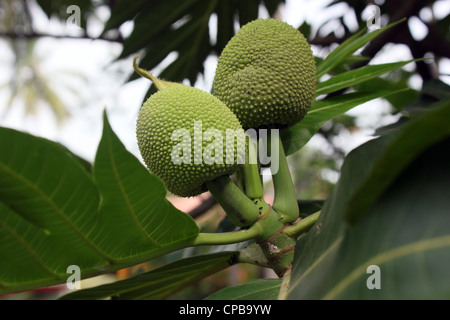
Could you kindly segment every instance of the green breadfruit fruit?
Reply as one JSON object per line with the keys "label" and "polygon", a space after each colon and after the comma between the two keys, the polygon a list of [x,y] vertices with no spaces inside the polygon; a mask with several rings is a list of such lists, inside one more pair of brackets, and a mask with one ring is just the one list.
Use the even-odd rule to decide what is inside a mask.
{"label": "green breadfruit fruit", "polygon": [[306,114],[313,102],[317,81],[315,61],[310,47],[307,41],[299,31],[285,22],[273,19],[259,19],[244,25],[228,43],[219,58],[213,85],[213,94],[226,104],[238,117],[244,129],[265,127],[270,128],[280,128],[293,125],[301,120]]}
{"label": "green breadfruit fruit", "polygon": [[149,170],[163,180],[168,190],[177,196],[188,197],[197,195],[206,191],[205,182],[212,180],[223,175],[229,175],[236,171],[238,164],[243,162],[245,155],[238,141],[245,141],[245,133],[236,117],[225,104],[211,94],[196,88],[178,84],[165,82],[166,86],[161,89],[154,94],[144,103],[138,115],[136,132],[139,149],[143,159]]}

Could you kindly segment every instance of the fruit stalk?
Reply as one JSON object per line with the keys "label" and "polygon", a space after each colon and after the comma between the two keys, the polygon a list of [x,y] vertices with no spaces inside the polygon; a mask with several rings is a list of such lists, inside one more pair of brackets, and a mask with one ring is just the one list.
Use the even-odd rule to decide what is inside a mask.
{"label": "fruit stalk", "polygon": [[249,152],[248,155],[248,159],[243,166],[243,171],[244,189],[247,196],[251,199],[257,199],[262,198],[264,194],[261,180],[259,171],[259,167],[257,159],[256,142],[249,136],[249,141],[248,148]]}
{"label": "fruit stalk", "polygon": [[166,81],[159,79],[154,76],[149,72],[143,69],[138,67],[136,61],[138,57],[139,56],[135,56],[133,60],[133,67],[136,72],[143,77],[148,79],[151,80],[159,91],[170,87],[173,86],[183,85],[183,84]]}
{"label": "fruit stalk", "polygon": [[205,184],[208,189],[225,211],[230,220],[237,226],[248,226],[254,223],[258,218],[258,208],[236,185],[230,178],[229,176],[224,175],[210,181],[205,182]]}
{"label": "fruit stalk", "polygon": [[[280,213],[280,221],[287,223],[291,223],[297,220],[299,216],[299,210],[294,186],[281,139],[278,134],[278,159],[279,165],[276,172],[272,172],[272,176],[275,195],[274,197],[273,208]],[[268,139],[268,143],[270,143],[272,139]],[[272,146],[270,150],[273,150]]]}
{"label": "fruit stalk", "polygon": [[[297,239],[284,231],[293,225],[289,223],[285,223],[280,220],[280,214],[261,198],[252,200],[236,186],[232,180],[227,176],[222,176],[206,183],[207,187],[226,212],[231,221],[238,226],[250,226],[250,228],[242,233],[242,237],[238,237],[236,232],[233,237],[225,236],[226,241],[233,239],[255,239],[256,243],[264,256],[267,263],[265,266],[273,269],[276,274],[281,278],[291,268],[294,255],[294,251]],[[218,236],[206,235],[210,244],[223,244],[220,233]]]}

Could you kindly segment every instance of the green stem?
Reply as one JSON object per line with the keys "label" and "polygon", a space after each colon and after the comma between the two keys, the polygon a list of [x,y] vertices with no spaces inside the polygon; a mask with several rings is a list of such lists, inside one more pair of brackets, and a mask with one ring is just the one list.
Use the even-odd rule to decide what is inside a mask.
{"label": "green stem", "polygon": [[244,181],[244,173],[243,168],[244,168],[241,164],[238,168],[238,169],[236,172],[236,184],[241,191],[244,192],[245,192]]}
{"label": "green stem", "polygon": [[249,151],[248,156],[248,160],[243,166],[242,173],[243,171],[245,193],[249,198],[254,199],[258,199],[264,196],[262,184],[259,169],[257,158],[255,142],[249,137],[248,149]]}
{"label": "green stem", "polygon": [[247,263],[256,265],[268,268],[270,268],[270,266],[266,257],[260,246],[256,243],[255,243],[243,249],[239,250],[238,262],[241,263]]}
{"label": "green stem", "polygon": [[[282,142],[278,134],[278,168],[271,166],[273,183],[275,193],[273,207],[276,211],[280,213],[280,221],[287,223],[295,222],[299,216],[299,210],[295,193],[295,189],[293,183],[287,161]],[[272,150],[273,145],[271,145],[271,152]],[[271,142],[272,138],[268,140]],[[274,161],[273,156],[272,157],[272,161]]]}
{"label": "green stem", "polygon": [[263,232],[255,239],[264,254],[271,269],[280,277],[290,268],[292,264],[296,239],[293,238],[287,235],[283,232],[287,225],[279,220],[279,214],[265,203],[259,203],[263,208],[263,213],[264,213],[256,223],[260,225]]}
{"label": "green stem", "polygon": [[143,69],[138,67],[136,61],[138,57],[139,56],[135,56],[133,60],[133,67],[136,72],[143,77],[144,77],[152,81],[156,87],[159,91],[165,89],[166,89],[172,86],[181,86],[184,84],[166,81],[159,79],[154,76],[149,72]]}
{"label": "green stem", "polygon": [[192,244],[193,246],[208,245],[222,245],[242,242],[253,239],[259,236],[262,232],[261,228],[259,224],[255,224],[248,229],[240,231],[229,232],[219,233],[199,233]]}
{"label": "green stem", "polygon": [[258,208],[236,185],[230,178],[229,176],[224,175],[205,183],[207,188],[222,207],[231,221],[238,226],[248,226],[253,224],[259,217],[259,212]]}
{"label": "green stem", "polygon": [[300,235],[306,232],[315,224],[321,213],[321,211],[319,211],[306,217],[300,220],[295,224],[286,227],[283,232],[289,236],[295,238],[296,238]]}

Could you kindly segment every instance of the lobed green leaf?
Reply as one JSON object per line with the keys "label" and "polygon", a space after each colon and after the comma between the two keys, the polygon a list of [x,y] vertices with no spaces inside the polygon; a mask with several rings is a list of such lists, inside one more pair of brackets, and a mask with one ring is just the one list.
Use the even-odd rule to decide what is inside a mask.
{"label": "lobed green leaf", "polygon": [[32,287],[47,283],[61,282],[69,265],[75,264],[84,269],[94,270],[110,265],[107,258],[92,237],[101,227],[97,222],[96,213],[100,200],[98,191],[89,173],[71,153],[56,143],[8,128],[0,128],[0,261],[0,285],[3,291]]}
{"label": "lobed green leaf", "polygon": [[86,164],[59,144],[21,132],[0,127],[0,262],[0,292],[8,292],[64,283],[68,277],[67,268],[71,265],[77,265],[80,269],[82,278],[105,273],[136,264],[190,245],[197,236],[199,229],[191,217],[175,208],[166,198],[166,190],[162,182],[142,165],[137,158],[128,152],[112,130],[105,115],[103,134],[92,170],[93,176]]}
{"label": "lobed green leaf", "polygon": [[103,135],[98,149],[93,168],[94,178],[99,189],[102,199],[99,210],[99,214],[103,229],[96,236],[97,241],[102,243],[102,248],[116,261],[136,258],[140,256],[159,255],[168,251],[174,246],[187,240],[195,238],[199,231],[198,227],[191,217],[175,208],[166,198],[166,190],[162,181],[152,174],[140,163],[138,159],[128,152],[112,130],[105,114]]}

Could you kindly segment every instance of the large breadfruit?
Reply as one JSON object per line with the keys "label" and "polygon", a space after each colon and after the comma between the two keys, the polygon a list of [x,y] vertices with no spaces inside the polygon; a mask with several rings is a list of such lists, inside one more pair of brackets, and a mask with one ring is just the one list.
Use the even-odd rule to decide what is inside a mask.
{"label": "large breadfruit", "polygon": [[229,42],[224,49],[219,58],[213,85],[213,94],[226,104],[237,116],[244,129],[265,127],[270,128],[280,128],[293,125],[298,122],[305,116],[313,101],[317,82],[315,62],[311,49],[306,39],[297,29],[282,21],[273,19],[259,19],[244,25]]}

